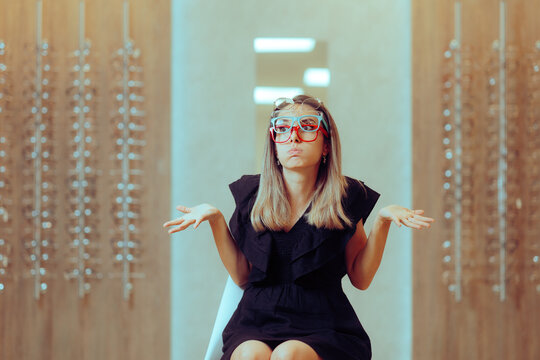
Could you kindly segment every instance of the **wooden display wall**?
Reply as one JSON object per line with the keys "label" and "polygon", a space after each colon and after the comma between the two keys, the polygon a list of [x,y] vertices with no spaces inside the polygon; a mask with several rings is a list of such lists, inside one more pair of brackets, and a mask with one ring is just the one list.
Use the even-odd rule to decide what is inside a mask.
{"label": "wooden display wall", "polygon": [[474,0],[452,1],[413,0],[413,65],[414,203],[425,204],[427,199],[432,200],[425,211],[438,219],[429,233],[415,233],[413,253],[414,273],[413,359],[452,359],[529,360],[540,359],[540,181],[540,39],[540,0]]}
{"label": "wooden display wall", "polygon": [[[170,186],[169,150],[170,138],[170,1],[140,0],[42,0],[0,0],[0,147],[0,359],[168,359],[170,345],[169,236],[160,225],[169,218]],[[81,40],[90,40],[89,50],[85,53]],[[42,21],[37,20],[41,3]],[[128,17],[123,15],[128,2]],[[84,58],[76,51],[82,47]]]}

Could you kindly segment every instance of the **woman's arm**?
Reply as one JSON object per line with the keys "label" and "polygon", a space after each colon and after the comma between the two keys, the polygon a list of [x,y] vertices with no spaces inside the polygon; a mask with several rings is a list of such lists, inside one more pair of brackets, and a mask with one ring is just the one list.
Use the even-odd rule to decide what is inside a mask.
{"label": "woman's arm", "polygon": [[180,205],[176,208],[183,212],[183,216],[177,219],[169,221],[163,224],[163,227],[178,225],[176,228],[172,228],[168,231],[170,234],[184,230],[192,224],[195,230],[201,223],[206,220],[209,222],[218,251],[221,259],[232,279],[238,286],[243,287],[247,282],[250,271],[250,265],[246,258],[237,245],[231,234],[223,215],[218,209],[208,204],[203,204],[190,208]]}
{"label": "woman's arm", "polygon": [[346,258],[348,275],[353,285],[357,288],[363,290],[367,289],[379,267],[385,247],[387,237],[391,222],[383,219],[378,215],[368,238],[365,233],[362,221],[358,222],[355,233],[348,243],[346,249]]}
{"label": "woman's arm", "polygon": [[372,229],[368,237],[366,236],[362,221],[358,222],[355,233],[348,243],[346,249],[346,256],[347,272],[352,284],[357,288],[363,290],[367,289],[371,283],[380,265],[385,247],[390,225],[394,222],[399,226],[403,224],[409,227],[417,229],[421,229],[425,227],[430,227],[429,223],[434,221],[434,219],[422,216],[423,210],[410,210],[397,205],[391,205],[380,210],[375,221]]}
{"label": "woman's arm", "polygon": [[238,286],[243,287],[247,282],[251,267],[246,258],[237,245],[231,234],[224,217],[218,209],[219,215],[209,221],[217,248],[222,261],[230,275],[232,279]]}

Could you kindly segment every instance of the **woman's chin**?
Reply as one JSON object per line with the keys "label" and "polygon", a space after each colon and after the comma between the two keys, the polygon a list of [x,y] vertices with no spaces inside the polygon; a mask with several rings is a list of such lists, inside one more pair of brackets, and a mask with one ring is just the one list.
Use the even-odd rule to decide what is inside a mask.
{"label": "woman's chin", "polygon": [[296,158],[292,158],[283,166],[288,170],[296,170],[309,168],[314,167],[318,167],[319,163],[309,163],[304,160],[305,159]]}

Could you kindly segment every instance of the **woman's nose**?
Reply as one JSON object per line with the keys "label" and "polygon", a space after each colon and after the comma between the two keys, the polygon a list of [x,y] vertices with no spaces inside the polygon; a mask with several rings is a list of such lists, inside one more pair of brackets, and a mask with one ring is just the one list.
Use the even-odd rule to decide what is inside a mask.
{"label": "woman's nose", "polygon": [[300,142],[301,140],[298,135],[299,127],[300,126],[293,126],[291,130],[291,134],[290,139],[291,142]]}

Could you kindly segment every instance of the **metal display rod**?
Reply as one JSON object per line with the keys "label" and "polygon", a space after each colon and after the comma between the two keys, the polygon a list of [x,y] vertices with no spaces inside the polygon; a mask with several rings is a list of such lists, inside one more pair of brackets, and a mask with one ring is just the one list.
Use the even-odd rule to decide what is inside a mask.
{"label": "metal display rod", "polygon": [[82,299],[91,289],[90,279],[102,279],[102,274],[97,272],[95,268],[102,261],[91,253],[99,246],[91,241],[97,231],[91,219],[94,217],[96,184],[95,178],[96,172],[92,165],[92,147],[95,143],[92,133],[91,103],[94,99],[95,90],[88,75],[91,69],[87,59],[90,54],[90,41],[85,39],[85,0],[80,0],[79,7],[79,48],[72,54],[76,59],[76,64],[72,67],[73,82],[69,90],[72,90],[72,109],[73,127],[75,134],[72,143],[72,155],[76,167],[70,170],[70,182],[72,193],[71,201],[73,208],[69,217],[74,222],[70,228],[74,239],[70,243],[70,247],[75,250],[75,256],[69,259],[75,265],[65,273],[66,279],[76,279],[78,296]]}
{"label": "metal display rod", "polygon": [[120,272],[111,274],[112,277],[121,276],[123,299],[128,300],[133,289],[132,279],[145,277],[144,273],[134,271],[136,264],[140,263],[141,250],[140,245],[140,231],[141,213],[140,201],[142,188],[136,177],[144,174],[140,165],[143,158],[142,150],[146,143],[143,138],[146,127],[140,123],[144,121],[146,113],[141,109],[144,98],[141,93],[145,83],[141,80],[142,68],[137,62],[141,54],[139,49],[135,49],[133,41],[129,37],[129,2],[125,0],[123,12],[123,47],[116,52],[119,62],[118,70],[120,74],[120,78],[115,96],[119,106],[114,118],[115,124],[116,143],[118,147],[116,158],[119,162],[120,178],[116,185],[117,196],[115,198],[115,219],[116,227],[112,241],[115,253],[114,259],[120,268]]}

